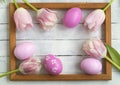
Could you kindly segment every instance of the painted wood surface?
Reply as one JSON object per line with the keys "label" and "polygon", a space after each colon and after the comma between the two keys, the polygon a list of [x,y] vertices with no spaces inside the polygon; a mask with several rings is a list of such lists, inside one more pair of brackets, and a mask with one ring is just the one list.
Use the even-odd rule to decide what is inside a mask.
{"label": "painted wood surface", "polygon": [[[86,33],[88,33],[83,29],[81,29],[82,25],[83,24],[78,25],[80,26],[76,28],[78,29],[74,29],[74,31],[70,31],[70,33],[67,32],[68,31],[67,29],[63,30],[62,30],[59,28],[65,29],[60,25],[58,23],[57,28],[59,29],[54,29],[49,33],[45,33],[45,34],[39,37],[34,36],[34,37],[36,41],[35,43],[40,42],[40,45],[38,44],[41,48],[38,49],[43,49],[43,48],[42,44],[45,43],[46,47],[54,44],[57,45],[55,42],[61,42],[60,45],[60,46],[58,46],[57,49],[63,49],[59,47],[66,45],[66,49],[64,49],[64,52],[68,52],[71,51],[74,53],[70,55],[69,58],[68,57],[69,56],[64,56],[65,57],[58,56],[64,61],[66,61],[66,58],[67,57],[67,59],[73,59],[73,56],[71,55],[77,54],[80,56],[76,56],[75,60],[80,60],[81,54],[84,55],[84,52],[77,52],[79,51],[75,49],[81,49],[73,45],[74,43],[77,44],[78,44],[80,41],[82,45],[82,41],[83,42],[87,39],[91,37],[95,36],[93,32],[92,36],[90,33],[90,37],[85,36],[83,39],[81,39],[82,37],[80,36],[84,34],[80,34],[79,36],[79,32],[81,30]],[[8,20],[9,19],[8,14],[8,4],[0,3],[0,16],[3,16],[1,17],[0,18],[0,66],[1,68],[0,73],[5,72],[8,70],[9,62],[8,64],[9,56],[9,45],[8,47],[9,40],[8,42],[9,37]],[[42,84],[43,85],[47,85],[50,83],[53,85],[59,84],[60,85],[64,84],[69,85],[67,84],[72,85],[74,84],[79,85],[89,85],[102,85],[100,84],[107,85],[116,85],[120,84],[119,82],[120,78],[120,73],[114,67],[113,69],[112,76],[113,76],[111,81],[72,81],[68,82],[64,81],[58,82],[60,81],[52,82],[51,81],[43,82],[45,81],[41,82],[37,81],[29,82],[26,81],[22,82],[23,81],[19,82],[10,81],[6,78],[1,78],[0,81],[1,82],[5,85],[29,85],[27,84],[31,85],[35,84],[36,85]],[[112,46],[114,47],[120,52],[120,16],[120,0],[115,0],[115,1],[112,6]],[[77,2],[107,2],[111,0],[73,0],[75,1],[71,0],[28,0],[31,2],[52,2],[50,1],[57,2],[70,2],[68,1]],[[25,40],[26,42],[26,39],[30,41],[31,40],[33,40],[29,38],[31,37],[22,37],[30,33],[30,31],[25,33],[20,34],[18,33],[17,37],[18,43],[22,41],[20,40]],[[34,23],[36,23],[35,28],[37,29],[30,30],[34,32],[33,33],[39,30],[40,31],[41,34],[42,32],[42,30],[40,30],[39,29],[38,25],[34,19]],[[58,32],[59,30],[59,36],[56,36],[52,36],[56,34],[50,35],[50,33],[52,33],[56,32],[54,31]],[[67,34],[68,36],[65,38],[60,34],[62,33],[67,33]],[[60,51],[56,51],[53,49],[52,52],[54,52],[57,54],[61,53]],[[45,55],[45,52],[43,51],[40,53],[43,55]],[[75,34],[77,34],[73,36],[69,35],[68,34],[72,34],[71,33]],[[69,62],[72,67],[72,65],[75,66],[71,63],[75,63],[73,62]],[[99,37],[101,36],[100,34],[101,30],[97,33],[99,33]],[[50,52],[50,49],[47,49],[47,52]],[[78,69],[75,71],[72,72],[79,72]],[[22,0],[17,0],[20,2],[22,2]],[[46,39],[45,41],[43,38],[44,36]],[[68,42],[71,40],[73,43]],[[89,13],[89,11],[85,13],[85,14]],[[62,39],[66,39],[63,42]],[[69,45],[72,45],[72,47],[69,47]],[[52,38],[53,37],[53,40],[49,40]],[[13,0],[8,0],[9,2]],[[50,47],[52,48],[56,48],[56,47]],[[68,50],[69,48],[69,51],[65,51]],[[61,21],[57,22],[60,23],[60,22]],[[66,72],[65,69],[64,72]],[[35,16],[34,14],[33,16]],[[38,33],[37,35],[39,35]],[[81,40],[79,40],[80,38]],[[62,54],[64,55],[64,53]],[[68,69],[70,69],[69,67]],[[80,27],[80,30],[79,29]],[[66,67],[67,69],[67,66]]]}

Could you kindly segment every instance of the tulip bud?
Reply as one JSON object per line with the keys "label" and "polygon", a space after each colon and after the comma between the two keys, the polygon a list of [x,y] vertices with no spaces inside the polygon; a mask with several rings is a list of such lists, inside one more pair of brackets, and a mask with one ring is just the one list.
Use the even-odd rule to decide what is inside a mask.
{"label": "tulip bud", "polygon": [[88,40],[83,46],[83,50],[89,55],[98,59],[100,59],[106,56],[107,52],[106,48],[101,40],[97,38],[93,38],[95,39]]}
{"label": "tulip bud", "polygon": [[32,57],[22,62],[19,67],[20,72],[24,74],[39,74],[41,69],[41,59],[39,58]]}
{"label": "tulip bud", "polygon": [[32,28],[33,26],[33,24],[31,16],[27,10],[21,7],[22,8],[19,8],[15,11],[14,16],[14,18],[17,30],[25,30],[29,28]]}
{"label": "tulip bud", "polygon": [[38,10],[37,19],[40,24],[41,28],[42,28],[47,31],[48,31],[53,28],[56,24],[58,19],[57,18],[57,13],[56,12],[49,9],[41,8],[43,9]]}
{"label": "tulip bud", "polygon": [[103,23],[105,19],[105,14],[103,10],[99,9],[98,9],[94,11],[87,16],[84,23],[84,26],[88,28],[88,30],[93,31],[97,31]]}

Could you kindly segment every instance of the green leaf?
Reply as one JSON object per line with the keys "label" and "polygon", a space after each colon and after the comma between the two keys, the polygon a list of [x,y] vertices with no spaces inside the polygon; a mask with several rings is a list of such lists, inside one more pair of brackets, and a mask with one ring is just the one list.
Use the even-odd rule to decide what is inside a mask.
{"label": "green leaf", "polygon": [[120,54],[112,47],[106,44],[105,45],[106,47],[108,52],[110,55],[112,59],[116,64],[120,66]]}
{"label": "green leaf", "polygon": [[4,1],[5,4],[6,2],[6,0],[2,0]]}

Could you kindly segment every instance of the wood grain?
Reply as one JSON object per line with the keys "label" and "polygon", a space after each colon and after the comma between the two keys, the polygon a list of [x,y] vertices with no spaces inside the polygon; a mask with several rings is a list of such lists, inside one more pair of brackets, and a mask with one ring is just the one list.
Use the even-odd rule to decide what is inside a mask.
{"label": "wood grain", "polygon": [[[14,19],[13,15],[14,16],[15,9],[14,5],[10,4],[9,6],[10,10],[9,8],[10,17],[9,15],[10,19],[10,22],[9,20],[10,24],[9,23],[10,27],[9,25],[10,29],[9,28],[10,31],[10,36],[9,34],[10,37],[9,44],[10,48],[9,46],[10,50],[10,71],[17,69],[16,68],[16,59],[13,52],[16,45],[16,35],[15,37],[16,33],[16,29],[14,21],[13,17]],[[14,75],[17,73],[13,73],[15,74],[10,75],[10,79],[14,78]]]}
{"label": "wood grain", "polygon": [[[41,29],[40,29],[38,24],[34,24],[34,27],[36,28],[28,30],[25,32],[17,32],[16,37],[17,40],[26,40],[24,39],[29,40],[27,39],[31,40],[34,39],[38,40],[49,39],[54,39],[52,40],[59,39],[88,39],[95,36],[96,35],[100,38],[104,38],[104,33],[102,36],[101,33],[102,31],[103,33],[104,29],[100,30],[96,33],[90,33],[84,29],[84,28],[81,23],[78,27],[77,29],[77,27],[73,30],[68,30],[64,27],[61,25],[57,25],[57,28],[54,29],[46,33]],[[9,34],[8,29],[9,29],[7,24],[0,24],[0,41],[6,41],[9,39]],[[113,23],[111,28],[114,28],[112,29],[111,30],[112,36],[112,40],[118,40],[119,42],[120,38],[120,27],[119,29],[120,25],[119,23]],[[0,48],[0,52],[1,52],[0,55],[1,57],[1,53],[4,53],[2,52],[1,51],[5,51],[5,49],[6,47],[1,50]],[[4,45],[0,44],[1,45],[0,47],[3,47],[7,45],[8,44]],[[90,36],[84,36],[85,35],[87,34]],[[68,35],[71,34],[72,33],[74,35]],[[63,36],[67,35],[66,37]],[[79,32],[82,31],[81,33]],[[57,34],[58,32],[58,36]],[[84,37],[82,37],[83,35]],[[63,35],[62,34],[63,32]],[[29,35],[30,34],[32,35]],[[35,34],[37,35],[34,35]],[[28,35],[30,36],[27,36]],[[33,35],[35,36],[32,36]],[[0,42],[1,43],[3,42]]]}
{"label": "wood grain", "polygon": [[69,40],[77,40],[82,39],[80,40],[90,39],[92,37],[96,37],[96,36],[100,38],[100,39],[104,39],[104,35],[103,33],[104,29],[104,25],[100,27],[100,29],[96,32],[94,32],[92,33],[87,30],[86,29],[83,25],[84,24],[80,24],[77,26],[73,28],[75,29],[71,29],[71,30],[65,27],[61,24],[58,24],[54,27],[49,32],[45,32],[42,28],[39,27],[39,24],[34,24],[34,28],[30,29],[25,32],[23,32],[17,31],[16,38],[19,40],[33,40],[31,39],[38,40],[66,40],[64,39]]}
{"label": "wood grain", "polygon": [[[105,63],[105,67],[106,65],[105,72],[103,73],[98,75],[94,75],[90,76],[92,75],[80,74],[62,74],[58,76],[51,76],[46,74],[34,75],[19,75],[15,73],[10,76],[10,80],[26,80],[24,81],[29,80],[29,81],[34,80],[60,80],[58,81],[63,80],[110,80],[111,78],[111,67],[110,62],[109,64],[106,60]],[[79,7],[83,9],[89,9],[104,8],[106,5],[106,3],[33,3],[34,6],[38,8],[44,8],[42,7],[46,8],[59,9],[66,9],[74,7]],[[12,70],[16,69],[16,61],[15,57],[13,53],[14,48],[16,44],[16,36],[15,38],[16,34],[15,25],[13,18],[13,16],[15,9],[14,4],[12,3],[10,3],[10,8],[9,6],[10,14],[10,70]],[[106,43],[111,44],[111,19],[110,15],[106,17],[105,24],[105,29],[104,27],[105,31],[104,33],[105,35],[105,39]],[[29,7],[22,3],[19,3],[19,5],[25,8],[29,9]],[[108,15],[110,12],[110,8],[106,11],[106,15]]]}
{"label": "wood grain", "polygon": [[[44,8],[57,9],[66,9],[74,7],[78,7],[84,9],[94,9],[99,8],[97,9],[102,8],[103,8],[107,5],[104,3],[40,3],[42,4],[36,3],[32,3],[32,5],[36,6],[34,7],[41,9],[39,8]],[[26,5],[22,3],[19,3],[18,5],[25,8],[31,8]]]}
{"label": "wood grain", "polygon": [[[110,45],[111,45],[111,7],[110,7],[106,10],[105,14],[106,13],[105,27],[105,42]],[[111,68],[112,68],[111,64],[107,61],[105,62],[106,66],[105,64],[106,68],[106,70],[105,68],[107,76],[110,78],[112,77],[112,73],[111,75],[112,72]]]}

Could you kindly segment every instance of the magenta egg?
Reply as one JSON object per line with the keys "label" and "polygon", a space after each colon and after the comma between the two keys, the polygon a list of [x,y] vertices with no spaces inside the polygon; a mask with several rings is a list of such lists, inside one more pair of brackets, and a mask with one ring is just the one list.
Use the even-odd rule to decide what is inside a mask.
{"label": "magenta egg", "polygon": [[16,46],[14,50],[14,55],[15,55],[17,59],[22,60],[24,60],[32,56],[35,50],[35,45],[31,42],[23,42],[25,43],[21,43]]}
{"label": "magenta egg", "polygon": [[82,18],[82,12],[80,8],[75,7],[70,9],[65,13],[65,14],[63,18],[63,25],[69,28],[72,28],[78,25],[80,22]]}
{"label": "magenta egg", "polygon": [[94,58],[87,58],[83,60],[82,61],[80,65],[81,70],[88,74],[99,74],[100,73],[102,69],[102,65],[100,61]]}
{"label": "magenta egg", "polygon": [[50,74],[56,76],[54,75],[59,75],[62,71],[63,68],[61,60],[55,56],[51,54],[50,54],[46,56],[45,55],[44,62],[44,66],[47,72]]}

